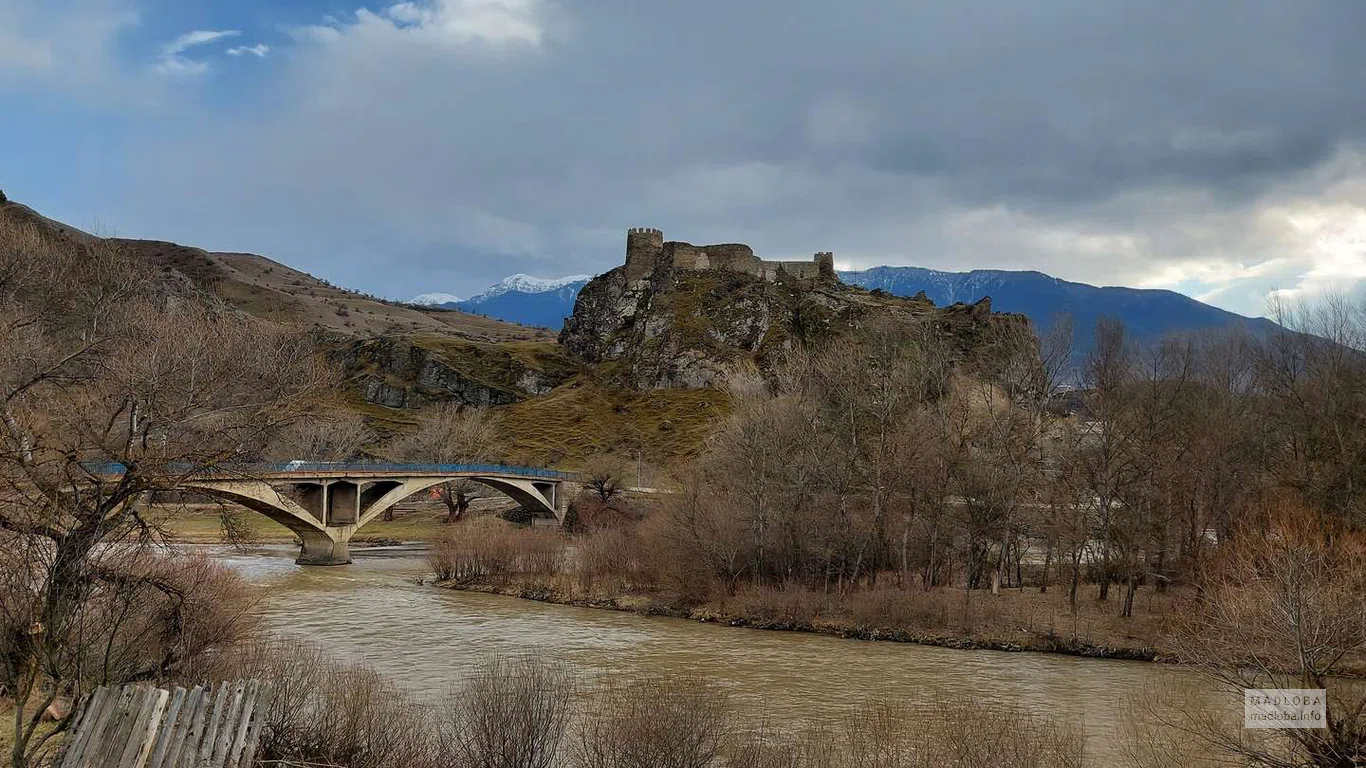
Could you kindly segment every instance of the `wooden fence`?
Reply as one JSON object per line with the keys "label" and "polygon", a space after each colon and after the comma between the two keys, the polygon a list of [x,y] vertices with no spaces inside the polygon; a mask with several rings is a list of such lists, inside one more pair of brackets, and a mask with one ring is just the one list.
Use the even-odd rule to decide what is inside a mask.
{"label": "wooden fence", "polygon": [[209,687],[197,686],[188,691],[178,686],[173,691],[147,686],[101,687],[91,696],[68,738],[59,768],[251,768],[270,697],[270,688],[255,681],[235,681]]}

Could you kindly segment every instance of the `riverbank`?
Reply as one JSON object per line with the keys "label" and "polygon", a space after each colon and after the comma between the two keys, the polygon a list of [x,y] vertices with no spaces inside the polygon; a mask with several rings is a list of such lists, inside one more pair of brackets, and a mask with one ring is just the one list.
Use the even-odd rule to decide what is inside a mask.
{"label": "riverbank", "polygon": [[[546,603],[684,619],[702,623],[754,629],[815,634],[858,640],[904,643],[965,650],[1024,651],[1093,658],[1173,663],[1175,656],[1164,641],[1166,618],[1178,609],[1179,596],[1151,596],[1153,614],[1125,619],[1110,614],[1118,605],[1086,600],[1074,618],[1066,609],[1064,597],[1060,616],[1055,594],[1008,591],[996,596],[984,591],[942,590],[928,592],[888,589],[854,594],[845,599],[789,590],[747,593],[694,606],[676,606],[654,594],[590,590],[517,580],[498,582],[435,582],[439,588],[493,594]],[[861,618],[873,602],[882,613],[904,609],[898,621]]]}

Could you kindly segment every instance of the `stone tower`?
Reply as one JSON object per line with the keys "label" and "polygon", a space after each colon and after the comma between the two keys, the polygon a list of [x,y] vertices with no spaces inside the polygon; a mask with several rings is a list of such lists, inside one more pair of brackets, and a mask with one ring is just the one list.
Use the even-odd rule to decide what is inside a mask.
{"label": "stone tower", "polygon": [[641,227],[629,229],[627,234],[626,257],[627,279],[632,280],[640,279],[653,271],[663,251],[664,242],[662,230]]}
{"label": "stone tower", "polygon": [[835,279],[835,273],[832,252],[819,252],[815,254],[815,261],[817,266],[818,280]]}

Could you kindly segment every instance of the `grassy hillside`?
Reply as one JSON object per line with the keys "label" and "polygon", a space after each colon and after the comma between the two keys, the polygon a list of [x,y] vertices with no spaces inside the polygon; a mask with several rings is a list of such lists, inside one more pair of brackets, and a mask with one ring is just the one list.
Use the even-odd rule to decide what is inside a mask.
{"label": "grassy hillside", "polygon": [[560,465],[570,468],[580,465],[587,457],[607,452],[625,458],[640,457],[645,463],[668,468],[697,453],[718,419],[730,411],[727,395],[714,389],[684,389],[637,391],[609,388],[585,376],[574,380],[545,395],[511,405],[501,410],[504,424],[512,441],[509,456],[525,461]]}
{"label": "grassy hillside", "polygon": [[[544,329],[534,328],[452,310],[428,309],[378,299],[355,291],[346,290],[262,256],[240,253],[215,253],[172,243],[146,240],[108,239],[107,244],[155,264],[167,281],[187,280],[239,310],[268,319],[357,336],[403,333],[422,333],[489,341],[553,341],[554,335]],[[59,238],[96,239],[94,235],[47,218],[22,205],[12,202],[0,203],[0,216],[31,224]]]}

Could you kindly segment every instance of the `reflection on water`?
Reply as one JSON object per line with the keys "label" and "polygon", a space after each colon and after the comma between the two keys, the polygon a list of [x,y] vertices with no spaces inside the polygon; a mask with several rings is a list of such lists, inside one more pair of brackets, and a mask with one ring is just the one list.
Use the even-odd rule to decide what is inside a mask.
{"label": "reflection on water", "polygon": [[218,550],[221,559],[265,587],[260,609],[272,629],[283,635],[307,638],[344,657],[366,663],[422,697],[435,696],[467,674],[486,654],[536,652],[564,661],[587,676],[668,671],[707,674],[731,690],[738,705],[779,725],[837,719],[868,697],[931,698],[970,696],[1009,702],[1085,725],[1089,752],[1098,757],[1113,757],[1123,705],[1153,682],[1176,686],[1189,695],[1203,695],[1206,685],[1188,670],[1138,662],[1107,661],[1041,654],[954,650],[883,642],[864,642],[805,634],[727,628],[679,620],[538,603],[499,596],[457,592],[415,583],[428,572],[420,550],[402,547],[355,550],[352,566],[302,568],[293,564],[294,548],[276,547],[244,554]]}

